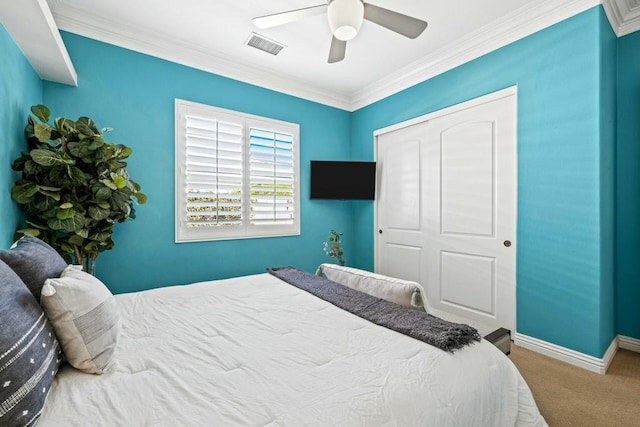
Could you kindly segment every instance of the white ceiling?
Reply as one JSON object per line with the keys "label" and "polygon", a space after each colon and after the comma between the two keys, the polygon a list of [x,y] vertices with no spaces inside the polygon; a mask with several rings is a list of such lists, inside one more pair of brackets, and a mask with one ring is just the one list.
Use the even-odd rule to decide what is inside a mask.
{"label": "white ceiling", "polygon": [[[429,25],[423,34],[414,41],[366,21],[355,39],[348,42],[345,61],[333,64],[326,63],[331,37],[325,14],[270,29],[260,30],[250,22],[253,17],[322,4],[322,0],[49,0],[24,0],[38,3],[43,9],[48,4],[57,28],[265,87],[349,110],[354,110],[569,17],[598,4],[601,0],[370,0],[373,4],[428,21]],[[275,57],[244,44],[253,31],[288,46]],[[3,6],[15,0],[0,0],[0,17],[11,33]],[[611,4],[628,4],[629,0],[606,0]],[[635,2],[630,9],[636,12]]]}

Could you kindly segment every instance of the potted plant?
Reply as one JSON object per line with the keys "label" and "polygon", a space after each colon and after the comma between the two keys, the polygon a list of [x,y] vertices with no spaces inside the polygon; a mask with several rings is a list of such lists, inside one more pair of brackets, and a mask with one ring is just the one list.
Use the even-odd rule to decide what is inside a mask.
{"label": "potted plant", "polygon": [[103,136],[110,128],[98,130],[93,120],[87,117],[81,117],[75,121],[61,117],[55,119],[53,125],[49,124],[50,110],[44,105],[32,106],[25,131],[29,150],[14,161],[12,168],[21,173],[21,177],[13,186],[11,191],[12,197],[24,211],[29,228],[17,230],[17,235],[27,234],[39,237],[60,252],[67,261],[82,265],[86,271],[95,274],[95,261],[99,253],[113,248],[112,232],[115,223],[135,218],[135,203],[144,204],[148,198],[140,191],[140,186],[129,177],[124,160],[130,156],[132,149],[121,144],[112,144],[105,141]]}
{"label": "potted plant", "polygon": [[343,252],[341,246],[341,239],[342,233],[332,230],[326,241],[323,244],[323,249],[326,254],[331,257],[336,259],[341,267],[345,265],[345,261],[343,257]]}

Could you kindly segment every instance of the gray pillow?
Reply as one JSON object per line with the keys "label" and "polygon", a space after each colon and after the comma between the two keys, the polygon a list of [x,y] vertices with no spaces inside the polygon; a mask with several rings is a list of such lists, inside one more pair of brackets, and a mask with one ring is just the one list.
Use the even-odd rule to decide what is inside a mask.
{"label": "gray pillow", "polygon": [[16,426],[33,425],[40,415],[61,360],[60,347],[46,316],[29,290],[15,272],[0,260],[0,426]]}
{"label": "gray pillow", "polygon": [[68,362],[77,369],[87,373],[101,374],[105,372],[112,361],[121,327],[121,319],[115,298],[104,284],[98,279],[74,266],[70,266],[63,271],[60,278],[47,279],[42,290],[41,303],[52,324]]}
{"label": "gray pillow", "polygon": [[45,242],[33,236],[25,235],[13,245],[12,249],[0,251],[0,260],[5,262],[22,280],[27,286],[36,299],[36,302],[40,300],[41,289],[44,283],[47,278],[58,277],[67,266],[66,261],[49,245]]}

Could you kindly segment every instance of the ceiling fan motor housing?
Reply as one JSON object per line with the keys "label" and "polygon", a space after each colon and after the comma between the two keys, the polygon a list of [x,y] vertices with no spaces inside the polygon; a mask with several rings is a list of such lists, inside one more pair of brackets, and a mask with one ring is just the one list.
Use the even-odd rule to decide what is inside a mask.
{"label": "ceiling fan motor housing", "polygon": [[357,34],[362,24],[364,17],[364,5],[362,0],[331,0],[328,5],[327,14],[330,28],[333,34],[337,39],[345,41],[353,39]]}

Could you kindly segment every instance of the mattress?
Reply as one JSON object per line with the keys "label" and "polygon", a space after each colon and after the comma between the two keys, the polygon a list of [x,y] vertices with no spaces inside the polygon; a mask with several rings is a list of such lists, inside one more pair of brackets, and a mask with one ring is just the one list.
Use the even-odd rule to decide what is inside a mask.
{"label": "mattress", "polygon": [[450,354],[406,336],[368,322],[267,274],[250,276],[164,288],[115,296],[124,322],[112,368],[103,375],[84,374],[66,365],[58,374],[46,403],[39,425],[46,426],[299,426],[303,425],[320,426],[541,426],[546,425],[525,382],[511,361],[485,339]]}

